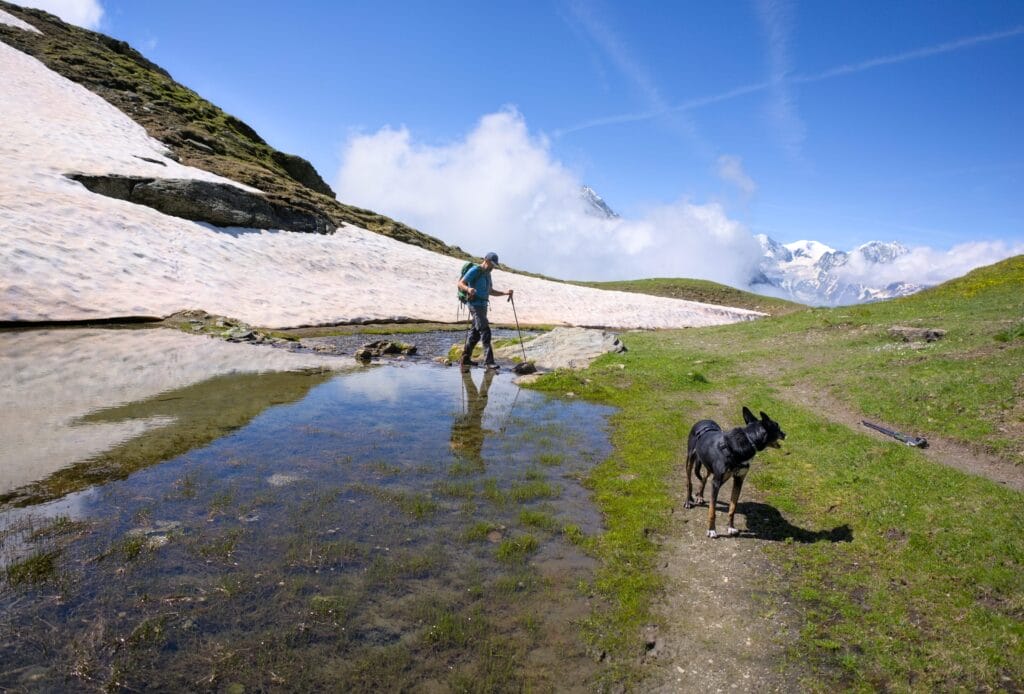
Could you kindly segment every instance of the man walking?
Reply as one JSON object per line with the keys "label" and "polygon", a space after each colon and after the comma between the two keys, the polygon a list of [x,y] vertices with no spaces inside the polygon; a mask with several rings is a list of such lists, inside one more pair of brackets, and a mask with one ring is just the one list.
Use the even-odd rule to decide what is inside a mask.
{"label": "man walking", "polygon": [[485,366],[490,369],[497,369],[491,344],[491,331],[487,315],[488,304],[490,296],[513,296],[513,289],[503,292],[493,289],[491,281],[491,270],[499,265],[497,253],[488,252],[481,263],[470,268],[458,283],[459,289],[466,293],[471,322],[471,328],[467,336],[461,363],[464,371],[474,364],[470,359],[478,342],[482,342],[485,355]]}

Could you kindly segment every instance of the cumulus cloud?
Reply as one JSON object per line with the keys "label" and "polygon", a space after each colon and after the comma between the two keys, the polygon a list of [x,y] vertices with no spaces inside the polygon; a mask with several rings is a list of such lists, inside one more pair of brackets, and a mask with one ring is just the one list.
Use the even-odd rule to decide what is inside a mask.
{"label": "cumulus cloud", "polygon": [[883,287],[896,282],[907,282],[923,286],[932,286],[963,275],[974,269],[995,263],[1015,255],[1024,254],[1024,243],[1010,244],[999,241],[978,241],[961,244],[944,251],[923,246],[911,248],[907,253],[897,257],[891,263],[881,264],[868,263],[860,254],[852,253],[847,264],[837,270],[837,275],[844,281],[863,284],[874,287]]}
{"label": "cumulus cloud", "polygon": [[751,195],[756,191],[757,185],[744,170],[741,158],[734,155],[720,155],[717,160],[717,172],[719,177],[724,181],[733,185],[746,195]]}
{"label": "cumulus cloud", "polygon": [[582,178],[552,156],[547,138],[530,134],[522,115],[510,109],[484,116],[470,133],[457,141],[439,145],[418,144],[406,128],[384,128],[375,133],[352,136],[345,146],[335,188],[341,200],[382,212],[475,254],[496,250],[503,262],[522,269],[566,279],[608,280],[647,277],[695,277],[743,287],[755,272],[761,247],[743,225],[731,219],[718,203],[699,204],[685,199],[651,209],[640,217],[608,219],[593,215],[581,195]]}
{"label": "cumulus cloud", "polygon": [[41,9],[57,16],[66,22],[82,27],[95,30],[99,27],[104,11],[99,0],[17,0],[16,4],[26,7]]}

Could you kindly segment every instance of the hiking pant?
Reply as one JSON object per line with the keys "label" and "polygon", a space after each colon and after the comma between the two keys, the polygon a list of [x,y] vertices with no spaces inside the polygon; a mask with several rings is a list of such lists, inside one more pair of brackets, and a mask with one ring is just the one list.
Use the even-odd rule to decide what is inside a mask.
{"label": "hiking pant", "polygon": [[471,320],[471,327],[468,334],[463,354],[462,363],[468,363],[478,342],[482,342],[484,349],[486,365],[494,363],[494,356],[491,344],[491,329],[488,321],[486,304],[477,306],[469,303],[468,307]]}

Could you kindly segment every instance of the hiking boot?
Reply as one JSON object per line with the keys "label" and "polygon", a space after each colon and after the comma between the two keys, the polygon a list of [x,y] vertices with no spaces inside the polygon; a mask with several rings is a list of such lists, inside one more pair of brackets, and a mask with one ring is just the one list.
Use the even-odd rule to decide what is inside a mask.
{"label": "hiking boot", "polygon": [[485,364],[485,368],[488,369],[492,370],[496,370],[500,369],[500,367],[497,363],[491,362]]}

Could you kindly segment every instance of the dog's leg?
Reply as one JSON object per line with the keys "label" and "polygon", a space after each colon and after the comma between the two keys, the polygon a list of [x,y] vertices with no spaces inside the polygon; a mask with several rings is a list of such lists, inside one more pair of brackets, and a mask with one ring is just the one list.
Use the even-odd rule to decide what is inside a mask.
{"label": "dog's leg", "polygon": [[688,450],[686,468],[686,481],[687,493],[686,500],[684,504],[684,508],[688,509],[694,506],[692,494],[692,484],[691,473],[692,473],[695,455],[692,451]]}
{"label": "dog's leg", "polygon": [[718,494],[723,483],[723,479],[719,475],[715,475],[712,481],[712,486],[711,499],[709,505],[709,517],[707,537],[712,538],[717,538],[716,525],[716,509]]}
{"label": "dog's leg", "polygon": [[734,518],[737,504],[743,482],[744,476],[736,474],[733,478],[733,483],[731,493],[731,497],[729,509],[727,534],[731,536],[740,533],[734,526]]}
{"label": "dog's leg", "polygon": [[710,475],[710,469],[706,469],[703,477],[701,474],[702,464],[697,460],[695,474],[700,483],[696,499],[696,504],[699,505],[704,503],[704,493],[707,480]]}

